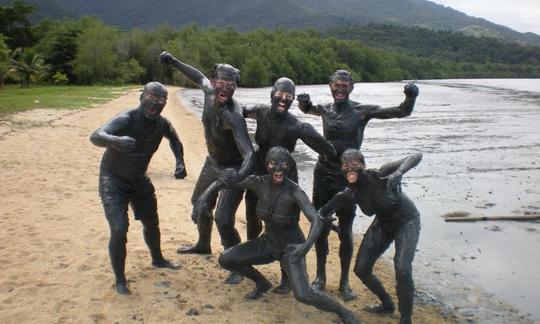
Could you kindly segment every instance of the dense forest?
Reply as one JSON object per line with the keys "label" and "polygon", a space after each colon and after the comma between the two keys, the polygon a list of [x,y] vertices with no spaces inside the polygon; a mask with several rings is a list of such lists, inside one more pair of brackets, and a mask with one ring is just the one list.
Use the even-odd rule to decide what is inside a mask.
{"label": "dense forest", "polygon": [[[227,62],[241,69],[242,85],[250,87],[267,86],[281,76],[288,76],[299,84],[313,84],[326,83],[330,74],[337,69],[349,69],[358,81],[384,81],[408,79],[459,78],[540,77],[538,48],[513,46],[494,46],[489,42],[473,60],[465,59],[467,49],[476,47],[458,36],[456,43],[452,43],[452,32],[431,32],[434,38],[428,43],[421,45],[426,32],[421,29],[413,29],[419,36],[415,40],[413,31],[408,33],[411,44],[418,42],[418,46],[431,47],[432,55],[422,55],[412,52],[413,48],[395,47],[389,39],[405,37],[392,31],[386,43],[392,51],[376,49],[367,45],[370,41],[341,39],[335,36],[345,37],[334,31],[334,36],[313,30],[297,30],[287,31],[283,29],[240,32],[232,28],[215,28],[203,29],[195,25],[181,28],[163,26],[147,30],[134,29],[127,31],[108,25],[96,18],[84,18],[77,20],[58,21],[44,20],[35,25],[29,23],[28,16],[34,8],[21,2],[12,7],[0,7],[0,71],[1,81],[18,82],[25,86],[38,82],[90,84],[144,83],[153,80],[184,85],[192,85],[179,73],[159,64],[158,56],[161,51],[168,50],[185,62],[192,65],[208,75],[215,62]],[[442,55],[453,47],[463,48],[462,58]]]}

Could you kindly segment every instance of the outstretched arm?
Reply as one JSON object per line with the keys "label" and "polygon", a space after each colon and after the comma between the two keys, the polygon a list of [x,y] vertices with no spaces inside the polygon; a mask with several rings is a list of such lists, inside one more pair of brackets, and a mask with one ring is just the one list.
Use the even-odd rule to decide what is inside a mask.
{"label": "outstretched arm", "polygon": [[379,173],[382,178],[387,179],[387,188],[390,190],[396,186],[401,180],[402,175],[418,165],[422,159],[422,154],[417,153],[398,161],[388,163],[384,165],[379,169]]}
{"label": "outstretched arm", "polygon": [[379,119],[402,118],[411,115],[414,107],[416,98],[419,93],[419,89],[414,83],[410,82],[404,86],[404,91],[406,98],[399,106],[395,107],[383,108],[375,106],[369,106],[369,108],[366,116],[368,119],[375,118]]}
{"label": "outstretched arm", "polygon": [[318,105],[313,105],[313,103],[311,102],[309,94],[302,93],[297,96],[298,106],[300,110],[304,113],[309,114],[320,116],[321,114],[322,107]]}
{"label": "outstretched arm", "polygon": [[130,115],[126,112],[122,112],[106,123],[106,124],[94,131],[90,137],[90,141],[96,146],[103,147],[112,148],[122,152],[128,153],[133,151],[136,146],[136,141],[134,138],[127,136],[117,136],[118,132],[128,126],[130,122]]}
{"label": "outstretched arm", "polygon": [[165,51],[160,54],[160,59],[161,63],[170,65],[174,67],[180,71],[189,79],[198,85],[205,91],[212,88],[211,84],[208,78],[197,69],[176,59],[171,53]]}
{"label": "outstretched arm", "polygon": [[329,160],[334,161],[338,159],[336,151],[333,145],[327,140],[319,133],[315,130],[313,126],[307,123],[299,123],[298,127],[299,131],[299,138],[307,145],[315,151],[320,154],[326,156]]}
{"label": "outstretched arm", "polygon": [[183,179],[188,175],[186,170],[183,156],[184,156],[183,146],[180,139],[171,123],[165,118],[166,125],[166,129],[164,135],[169,141],[170,148],[174,155],[176,160],[176,164],[175,171],[174,175],[176,179]]}

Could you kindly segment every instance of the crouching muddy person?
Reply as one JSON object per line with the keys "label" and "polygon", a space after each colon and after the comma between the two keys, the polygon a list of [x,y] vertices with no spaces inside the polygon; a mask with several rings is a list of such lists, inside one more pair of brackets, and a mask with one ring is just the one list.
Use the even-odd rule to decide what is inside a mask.
{"label": "crouching muddy person", "polygon": [[[279,261],[288,278],[290,286],[296,299],[302,302],[316,307],[324,311],[336,313],[345,323],[360,323],[355,315],[325,293],[311,288],[306,271],[305,256],[323,229],[323,222],[306,195],[299,186],[288,178],[287,174],[293,161],[288,149],[280,147],[273,147],[268,151],[265,164],[267,168],[268,174],[259,176],[253,175],[232,186],[254,191],[258,198],[256,210],[259,217],[263,220],[265,227],[263,234],[257,238],[234,246],[224,251],[219,258],[220,265],[224,268],[238,273],[254,281],[256,285],[255,289],[246,295],[246,299],[256,299],[260,297],[271,288],[271,283],[259,272],[253,266]],[[208,208],[210,195],[223,185],[217,180],[201,197],[196,205],[195,212],[201,213]],[[311,222],[309,234],[306,240],[299,226],[299,208]]]}
{"label": "crouching muddy person", "polygon": [[375,262],[388,248],[395,241],[395,250],[394,263],[396,279],[396,287],[401,317],[399,323],[410,323],[413,309],[414,285],[412,274],[412,264],[419,237],[420,227],[420,215],[415,205],[401,190],[401,181],[402,175],[418,164],[422,158],[421,154],[412,155],[407,158],[386,164],[378,169],[366,169],[364,157],[360,151],[353,149],[347,149],[341,157],[341,169],[348,185],[346,189],[335,196],[319,211],[324,220],[329,218],[334,212],[337,204],[344,201],[351,201],[356,203],[365,215],[371,216],[375,215],[375,218],[364,235],[362,242],[357,255],[354,272],[362,281],[380,300],[381,304],[366,310],[376,313],[392,313],[395,309],[394,303],[378,278],[372,273]]}
{"label": "crouching muddy person", "polygon": [[128,214],[128,204],[131,204],[136,220],[142,221],[144,239],[150,251],[152,259],[152,265],[159,268],[180,269],[163,257],[160,246],[160,233],[157,209],[157,203],[153,185],[146,173],[150,161],[153,155],[158,148],[163,137],[169,140],[171,149],[176,159],[175,178],[181,179],[187,176],[183,159],[183,147],[176,132],[168,120],[160,115],[167,101],[167,89],[158,82],[151,82],[145,85],[140,97],[139,107],[119,114],[97,130],[91,135],[90,140],[94,145],[107,148],[101,161],[99,180],[99,191],[106,216],[110,229],[109,252],[112,266],[116,280],[116,289],[118,293],[124,295],[129,293],[124,270],[125,266],[127,235],[129,223]]}
{"label": "crouching muddy person", "polygon": [[[242,109],[233,96],[240,78],[239,70],[227,64],[216,64],[213,69],[211,81],[195,68],[176,59],[169,52],[162,52],[160,56],[161,63],[170,64],[199,86],[204,93],[204,104],[202,119],[208,155],[199,176],[192,195],[192,205],[196,202],[201,194],[215,181],[221,178],[224,183],[235,182],[243,179],[252,172],[255,162],[255,156],[253,148],[242,113]],[[177,253],[198,254],[211,254],[212,209],[216,207],[215,220],[221,239],[222,246],[226,249],[240,242],[240,237],[235,227],[235,214],[243,195],[243,191],[239,189],[229,188],[220,191],[218,200],[218,192],[214,193],[210,202],[211,208],[193,218],[197,226],[199,236],[196,244],[192,246],[178,249]],[[225,282],[229,284],[238,284],[242,278],[232,272]]]}

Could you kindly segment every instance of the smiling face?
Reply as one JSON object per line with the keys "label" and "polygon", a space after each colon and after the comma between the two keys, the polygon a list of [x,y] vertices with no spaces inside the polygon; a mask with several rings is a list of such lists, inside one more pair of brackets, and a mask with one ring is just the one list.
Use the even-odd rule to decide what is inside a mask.
{"label": "smiling face", "polygon": [[295,90],[295,86],[292,80],[286,77],[282,77],[275,82],[272,89],[271,94],[271,108],[275,113],[280,114],[284,114],[288,111],[294,100]]}
{"label": "smiling face", "polygon": [[140,104],[139,108],[146,119],[150,120],[156,120],[160,115],[166,104],[168,94],[166,88],[158,82],[153,82],[146,84],[140,97]]}
{"label": "smiling face", "polygon": [[341,161],[341,169],[344,176],[349,184],[356,183],[361,176],[364,172],[366,168],[364,157],[360,151],[352,149],[348,149],[342,154]]}
{"label": "smiling face", "polygon": [[268,152],[266,158],[266,164],[268,173],[271,177],[273,183],[279,185],[283,183],[289,171],[290,166],[291,158],[289,151],[282,147],[272,147]]}
{"label": "smiling face", "polygon": [[354,82],[351,73],[345,70],[338,70],[331,76],[331,80],[329,85],[335,103],[340,103],[344,102],[348,100],[350,94],[354,88]]}

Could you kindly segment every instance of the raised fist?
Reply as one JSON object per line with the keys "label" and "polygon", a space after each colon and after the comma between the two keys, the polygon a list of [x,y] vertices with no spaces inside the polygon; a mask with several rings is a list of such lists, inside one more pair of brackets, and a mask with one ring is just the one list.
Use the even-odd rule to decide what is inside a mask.
{"label": "raised fist", "polygon": [[311,107],[312,104],[310,98],[309,94],[303,93],[302,93],[297,96],[298,106],[303,112],[304,112]]}
{"label": "raised fist", "polygon": [[412,82],[408,82],[404,87],[404,92],[407,98],[416,98],[419,94],[419,90],[417,86]]}
{"label": "raised fist", "polygon": [[164,51],[159,55],[160,57],[160,62],[163,64],[172,64],[173,60],[175,59],[173,55],[170,53],[166,51]]}

